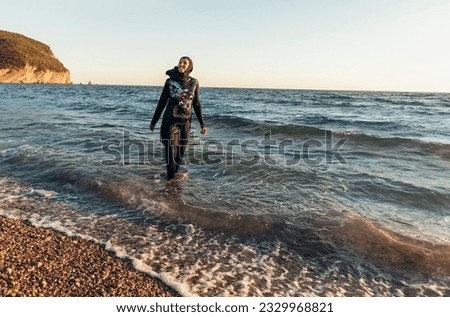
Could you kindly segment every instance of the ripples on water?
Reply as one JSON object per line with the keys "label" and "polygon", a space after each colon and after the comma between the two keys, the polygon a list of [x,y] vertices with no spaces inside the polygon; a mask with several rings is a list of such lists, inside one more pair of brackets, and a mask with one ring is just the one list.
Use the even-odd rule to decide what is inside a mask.
{"label": "ripples on water", "polygon": [[[195,120],[188,157],[189,165],[183,168],[183,179],[168,187],[161,175],[164,169],[158,133],[151,133],[147,128],[160,94],[160,87],[1,85],[0,113],[2,122],[0,133],[0,214],[27,219],[38,225],[51,227],[98,241],[122,256],[132,257],[136,267],[161,278],[185,294],[220,296],[252,295],[261,296],[362,296],[366,295],[397,296],[448,296],[450,281],[450,188],[447,177],[450,167],[450,100],[449,94],[381,93],[238,89],[202,89],[202,96],[209,135],[199,137],[199,127]],[[270,157],[263,141],[269,135],[274,145]],[[346,139],[341,148],[333,148],[339,141]]]}

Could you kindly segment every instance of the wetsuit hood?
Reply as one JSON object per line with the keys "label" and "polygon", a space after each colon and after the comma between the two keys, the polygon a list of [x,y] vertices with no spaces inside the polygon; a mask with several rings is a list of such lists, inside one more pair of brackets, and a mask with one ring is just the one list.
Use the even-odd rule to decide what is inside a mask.
{"label": "wetsuit hood", "polygon": [[174,67],[174,68],[167,71],[166,74],[167,75],[172,79],[176,81],[180,81],[184,82],[188,80],[190,78],[189,73],[180,73],[177,66]]}

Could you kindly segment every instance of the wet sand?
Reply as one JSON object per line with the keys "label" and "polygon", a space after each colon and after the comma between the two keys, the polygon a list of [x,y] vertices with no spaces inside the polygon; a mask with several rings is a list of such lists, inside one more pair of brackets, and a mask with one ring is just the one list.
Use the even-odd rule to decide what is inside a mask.
{"label": "wet sand", "polygon": [[133,268],[129,261],[117,258],[94,242],[75,237],[69,237],[50,229],[33,227],[25,221],[0,217],[0,296],[42,296],[99,297],[114,296],[141,297],[145,296],[152,297],[179,296],[177,292],[158,280]]}

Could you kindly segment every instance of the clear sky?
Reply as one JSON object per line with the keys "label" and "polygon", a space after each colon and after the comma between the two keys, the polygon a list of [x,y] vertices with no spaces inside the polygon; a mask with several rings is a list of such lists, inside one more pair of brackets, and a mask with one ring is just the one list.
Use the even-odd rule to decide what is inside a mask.
{"label": "clear sky", "polygon": [[111,0],[107,1],[85,0],[0,0],[0,29],[20,33],[48,44],[56,55],[71,72],[72,82],[77,83],[148,85],[163,85],[165,78],[164,71],[175,66],[182,54],[193,58],[195,68],[192,74],[205,87],[244,87],[320,89],[419,91],[450,92],[450,0],[304,0],[225,0],[221,1],[205,0],[146,0]]}

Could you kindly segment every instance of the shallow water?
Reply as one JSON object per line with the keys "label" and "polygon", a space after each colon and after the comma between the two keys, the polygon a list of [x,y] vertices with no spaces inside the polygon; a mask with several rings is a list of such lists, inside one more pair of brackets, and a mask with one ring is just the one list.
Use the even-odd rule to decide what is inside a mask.
{"label": "shallow water", "polygon": [[160,93],[161,87],[101,86],[0,85],[0,162],[0,214],[27,219],[37,224],[98,241],[121,256],[133,258],[136,267],[161,278],[186,295],[237,296],[450,296],[450,184],[447,177],[450,168],[450,94],[237,89],[203,88],[202,93],[205,117],[210,133],[200,137],[198,124],[194,118],[190,148],[180,180],[167,185],[161,174],[164,170],[159,133],[147,130]]}

